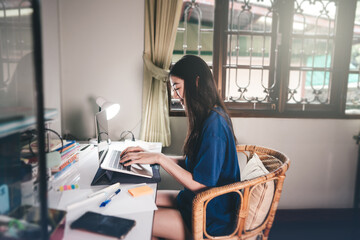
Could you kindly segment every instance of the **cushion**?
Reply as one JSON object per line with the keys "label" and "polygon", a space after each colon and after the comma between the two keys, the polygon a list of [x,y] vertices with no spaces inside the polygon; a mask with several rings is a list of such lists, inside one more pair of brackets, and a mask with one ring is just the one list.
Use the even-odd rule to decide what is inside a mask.
{"label": "cushion", "polygon": [[[249,201],[249,212],[245,224],[245,230],[249,230],[253,229],[257,227],[263,223],[267,215],[271,205],[274,193],[274,181],[259,184],[252,190]],[[251,159],[248,162],[245,167],[241,172],[241,181],[253,179],[270,173],[269,172],[264,165],[257,154],[255,153]]]}

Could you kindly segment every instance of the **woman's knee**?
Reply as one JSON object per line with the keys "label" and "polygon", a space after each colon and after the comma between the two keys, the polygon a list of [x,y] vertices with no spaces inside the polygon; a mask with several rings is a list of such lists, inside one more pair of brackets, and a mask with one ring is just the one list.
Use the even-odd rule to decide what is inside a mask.
{"label": "woman's knee", "polygon": [[153,236],[156,237],[168,239],[189,239],[189,232],[186,227],[184,222],[179,211],[175,209],[165,208],[159,208],[155,213],[153,227]]}
{"label": "woman's knee", "polygon": [[156,205],[160,207],[163,207],[176,208],[176,199],[179,192],[178,190],[160,190],[157,192],[156,201]]}

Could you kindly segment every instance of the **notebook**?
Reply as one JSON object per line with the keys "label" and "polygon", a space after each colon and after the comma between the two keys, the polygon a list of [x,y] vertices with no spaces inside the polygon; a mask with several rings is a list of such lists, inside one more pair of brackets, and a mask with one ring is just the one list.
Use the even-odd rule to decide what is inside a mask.
{"label": "notebook", "polygon": [[99,112],[95,114],[96,130],[98,142],[98,150],[99,168],[106,170],[144,177],[149,178],[153,178],[153,170],[149,164],[133,164],[130,166],[125,167],[124,165],[119,162],[120,158],[121,151],[115,149],[111,146],[111,142],[109,138],[108,123],[106,116],[106,111],[104,110]]}

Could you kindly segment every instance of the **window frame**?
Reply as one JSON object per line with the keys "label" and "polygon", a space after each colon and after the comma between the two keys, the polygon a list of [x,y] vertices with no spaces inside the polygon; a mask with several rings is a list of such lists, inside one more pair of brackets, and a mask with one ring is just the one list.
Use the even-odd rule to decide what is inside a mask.
{"label": "window frame", "polygon": [[[349,67],[351,56],[354,22],[357,0],[337,1],[337,19],[335,27],[334,53],[331,68],[332,72],[331,85],[329,96],[330,100],[329,104],[307,104],[304,112],[302,104],[287,103],[289,74],[290,72],[290,57],[289,50],[291,42],[292,29],[293,11],[288,11],[288,9],[294,9],[294,1],[280,0],[283,1],[279,5],[279,35],[277,32],[274,37],[280,36],[282,40],[278,50],[276,82],[277,82],[274,94],[279,100],[275,103],[256,103],[257,109],[249,109],[253,103],[225,102],[231,117],[251,117],[274,118],[319,118],[342,119],[360,119],[360,114],[345,114],[347,92]],[[226,80],[227,38],[229,1],[219,0],[215,0],[214,19],[213,54],[212,71],[220,94],[223,99],[225,98]],[[170,107],[170,116],[185,116],[184,110],[172,110]],[[270,65],[270,71],[275,71],[274,67]]]}

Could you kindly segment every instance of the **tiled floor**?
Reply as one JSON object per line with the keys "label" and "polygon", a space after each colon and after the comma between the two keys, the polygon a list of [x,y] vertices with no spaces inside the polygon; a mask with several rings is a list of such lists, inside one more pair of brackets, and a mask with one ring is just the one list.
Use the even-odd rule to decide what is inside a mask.
{"label": "tiled floor", "polygon": [[269,240],[320,240],[324,239],[329,240],[360,240],[360,215],[351,210],[347,209],[348,210],[307,210],[302,212],[298,211],[291,211],[287,213],[280,211],[277,214],[272,228],[270,232]]}

